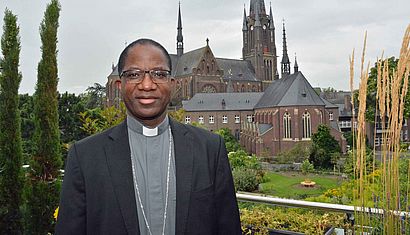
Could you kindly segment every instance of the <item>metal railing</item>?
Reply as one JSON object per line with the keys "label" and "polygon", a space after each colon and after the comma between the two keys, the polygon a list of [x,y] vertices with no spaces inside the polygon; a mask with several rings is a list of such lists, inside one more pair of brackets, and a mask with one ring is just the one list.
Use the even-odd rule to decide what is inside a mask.
{"label": "metal railing", "polygon": [[[377,208],[361,207],[352,206],[337,204],[325,203],[305,201],[299,200],[280,198],[272,197],[258,194],[246,193],[236,193],[237,200],[242,201],[250,202],[263,203],[280,206],[302,208],[315,209],[327,211],[336,212],[346,213],[350,221],[354,222],[354,218],[353,214],[356,212],[363,213],[367,213],[375,215],[383,215],[385,212],[385,210]],[[394,215],[399,216],[403,218],[410,218],[410,212],[396,211],[392,211]]]}

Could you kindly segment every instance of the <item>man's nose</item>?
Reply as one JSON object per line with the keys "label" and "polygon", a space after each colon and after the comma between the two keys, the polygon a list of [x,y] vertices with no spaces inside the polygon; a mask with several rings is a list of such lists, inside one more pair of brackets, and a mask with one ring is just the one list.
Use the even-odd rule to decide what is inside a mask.
{"label": "man's nose", "polygon": [[153,81],[150,74],[145,72],[144,77],[140,84],[142,89],[145,90],[151,90],[155,88],[156,86],[156,85]]}

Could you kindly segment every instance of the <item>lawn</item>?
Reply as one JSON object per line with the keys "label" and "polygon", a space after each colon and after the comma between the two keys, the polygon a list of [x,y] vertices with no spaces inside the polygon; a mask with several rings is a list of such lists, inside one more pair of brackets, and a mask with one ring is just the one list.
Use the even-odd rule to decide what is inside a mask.
{"label": "lawn", "polygon": [[[340,186],[340,181],[337,176],[323,175],[308,175],[307,177],[298,173],[277,173],[269,172],[264,176],[265,183],[261,183],[261,193],[278,197],[286,198],[299,199],[303,199],[307,197],[316,196],[320,195],[327,190]],[[312,188],[307,187],[303,187],[299,184],[306,178],[308,178],[315,182],[316,182],[316,186]]]}

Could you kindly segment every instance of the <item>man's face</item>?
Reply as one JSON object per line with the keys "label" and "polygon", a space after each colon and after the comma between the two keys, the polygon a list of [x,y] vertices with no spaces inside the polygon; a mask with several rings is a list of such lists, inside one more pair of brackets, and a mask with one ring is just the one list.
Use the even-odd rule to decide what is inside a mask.
{"label": "man's face", "polygon": [[[122,84],[122,94],[124,102],[129,113],[142,122],[144,125],[152,127],[156,126],[162,122],[165,117],[167,106],[170,101],[170,95],[173,82],[170,77],[168,81],[169,82],[157,84],[152,81],[149,73],[146,73],[143,80],[139,83],[127,82],[127,79],[123,77],[121,80]],[[123,71],[134,69],[137,69],[145,71],[156,70],[170,70],[164,53],[158,48],[149,44],[141,45],[142,44],[132,47],[128,52],[128,54],[125,60]]]}

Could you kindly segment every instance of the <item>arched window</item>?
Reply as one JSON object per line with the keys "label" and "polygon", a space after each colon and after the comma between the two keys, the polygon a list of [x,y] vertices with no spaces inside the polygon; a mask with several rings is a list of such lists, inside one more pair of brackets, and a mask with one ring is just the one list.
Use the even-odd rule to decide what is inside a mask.
{"label": "arched window", "polygon": [[245,85],[243,83],[241,87],[241,92],[245,92],[246,90]]}
{"label": "arched window", "polygon": [[184,91],[184,96],[187,97],[188,95],[188,84],[187,80],[185,80]]}
{"label": "arched window", "polygon": [[283,136],[284,134],[283,138],[286,139],[290,139],[291,137],[291,117],[289,113],[287,112],[286,112],[283,117]]}
{"label": "arched window", "polygon": [[319,119],[321,125],[323,122],[323,112],[321,111],[319,111],[319,115],[320,121]]}
{"label": "arched window", "polygon": [[303,133],[302,138],[305,139],[310,139],[311,135],[311,121],[310,114],[306,111],[302,116],[302,121]]}
{"label": "arched window", "polygon": [[115,83],[114,94],[114,98],[119,98],[121,94],[120,95],[121,87],[121,83],[120,81],[116,81]]}

